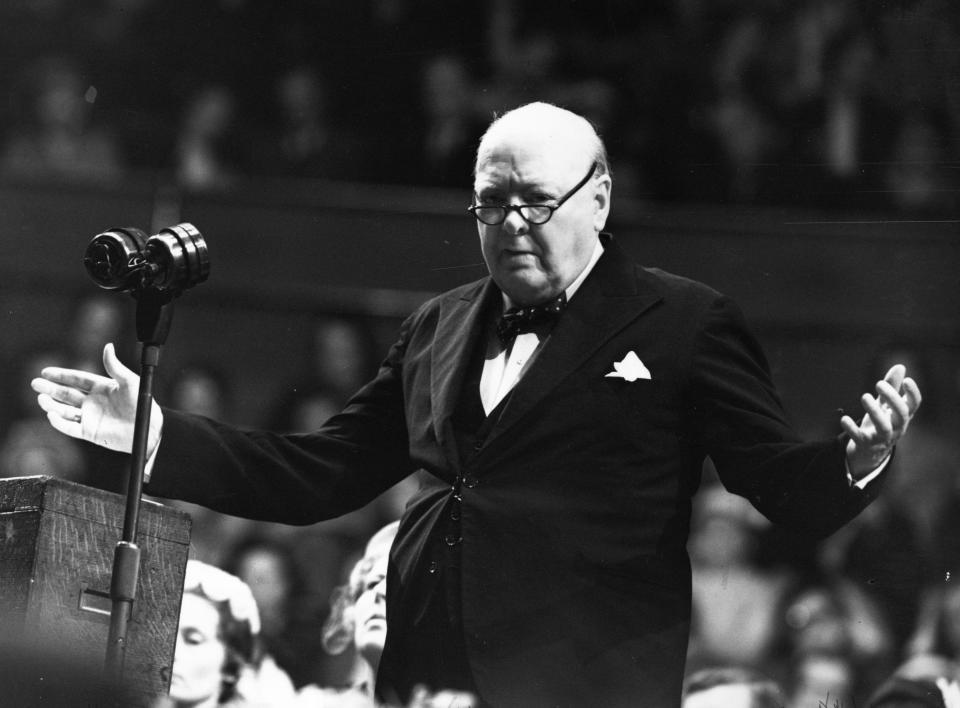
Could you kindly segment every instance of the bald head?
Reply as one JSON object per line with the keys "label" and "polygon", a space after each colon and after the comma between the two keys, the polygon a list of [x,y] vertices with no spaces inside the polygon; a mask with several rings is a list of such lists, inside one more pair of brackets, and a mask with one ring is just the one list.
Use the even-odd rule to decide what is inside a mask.
{"label": "bald head", "polygon": [[[583,271],[599,246],[598,236],[606,221],[610,204],[610,181],[603,144],[588,121],[569,111],[545,103],[533,103],[506,113],[489,127],[478,148],[474,179],[474,204],[486,207],[504,220],[477,218],[483,256],[493,279],[514,304],[528,305],[546,302],[565,290]],[[545,221],[522,208],[530,206],[550,209]]]}
{"label": "bald head", "polygon": [[546,151],[587,166],[596,161],[598,175],[609,174],[609,166],[605,146],[589,121],[573,112],[548,103],[534,102],[510,110],[494,120],[482,137],[478,148],[475,170],[505,146],[513,149]]}

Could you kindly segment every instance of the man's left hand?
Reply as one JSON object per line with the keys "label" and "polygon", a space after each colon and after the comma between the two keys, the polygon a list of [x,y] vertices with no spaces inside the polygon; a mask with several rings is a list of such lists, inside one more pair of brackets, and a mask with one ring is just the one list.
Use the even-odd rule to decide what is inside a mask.
{"label": "man's left hand", "polygon": [[843,416],[840,422],[843,429],[850,437],[846,450],[849,471],[856,481],[873,471],[885,461],[900,438],[905,433],[912,418],[921,404],[922,398],[917,384],[910,378],[905,376],[906,372],[904,365],[898,364],[893,366],[876,386],[876,397],[866,392],[860,399],[866,413],[859,425],[849,416]]}

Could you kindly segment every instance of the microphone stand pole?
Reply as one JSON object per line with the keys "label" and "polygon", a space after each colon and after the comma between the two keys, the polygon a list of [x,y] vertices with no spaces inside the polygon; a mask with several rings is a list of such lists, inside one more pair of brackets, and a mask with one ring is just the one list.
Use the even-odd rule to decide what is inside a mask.
{"label": "microphone stand pole", "polygon": [[122,537],[115,549],[112,571],[110,593],[111,603],[110,624],[105,663],[106,678],[117,688],[121,683],[127,638],[127,627],[136,593],[140,564],[140,550],[136,543],[151,411],[154,374],[159,362],[160,352],[169,331],[172,318],[172,303],[170,295],[149,287],[134,295],[137,299],[136,322],[138,340],[142,343],[140,381],[135,420],[130,470],[126,493],[126,505]]}

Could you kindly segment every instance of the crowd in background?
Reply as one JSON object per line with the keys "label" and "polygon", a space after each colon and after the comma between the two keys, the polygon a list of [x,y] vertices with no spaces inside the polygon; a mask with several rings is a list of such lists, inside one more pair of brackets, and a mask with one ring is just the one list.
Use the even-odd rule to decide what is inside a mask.
{"label": "crowd in background", "polygon": [[810,206],[870,207],[939,212],[956,205],[956,164],[960,156],[960,13],[950,0],[657,1],[552,2],[505,0],[451,6],[438,0],[369,0],[347,3],[316,0],[201,0],[173,5],[159,0],[103,0],[80,4],[59,0],[20,0],[0,7],[0,85],[7,100],[0,110],[0,168],[8,174],[116,179],[133,170],[158,171],[188,188],[223,189],[248,176],[300,177],[462,187],[469,185],[474,144],[493,113],[535,98],[556,102],[591,118],[607,142],[618,178],[618,194],[665,200],[803,203]]}

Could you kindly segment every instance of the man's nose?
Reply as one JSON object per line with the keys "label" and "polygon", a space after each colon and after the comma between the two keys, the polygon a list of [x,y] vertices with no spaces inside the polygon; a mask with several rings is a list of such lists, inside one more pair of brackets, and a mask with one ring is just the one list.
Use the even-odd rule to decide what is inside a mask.
{"label": "man's nose", "polygon": [[374,589],[377,602],[381,602],[385,601],[386,595],[386,578],[384,578],[379,582],[378,582]]}
{"label": "man's nose", "polygon": [[507,233],[512,236],[520,234],[526,234],[529,230],[529,225],[517,209],[508,210],[503,226]]}

